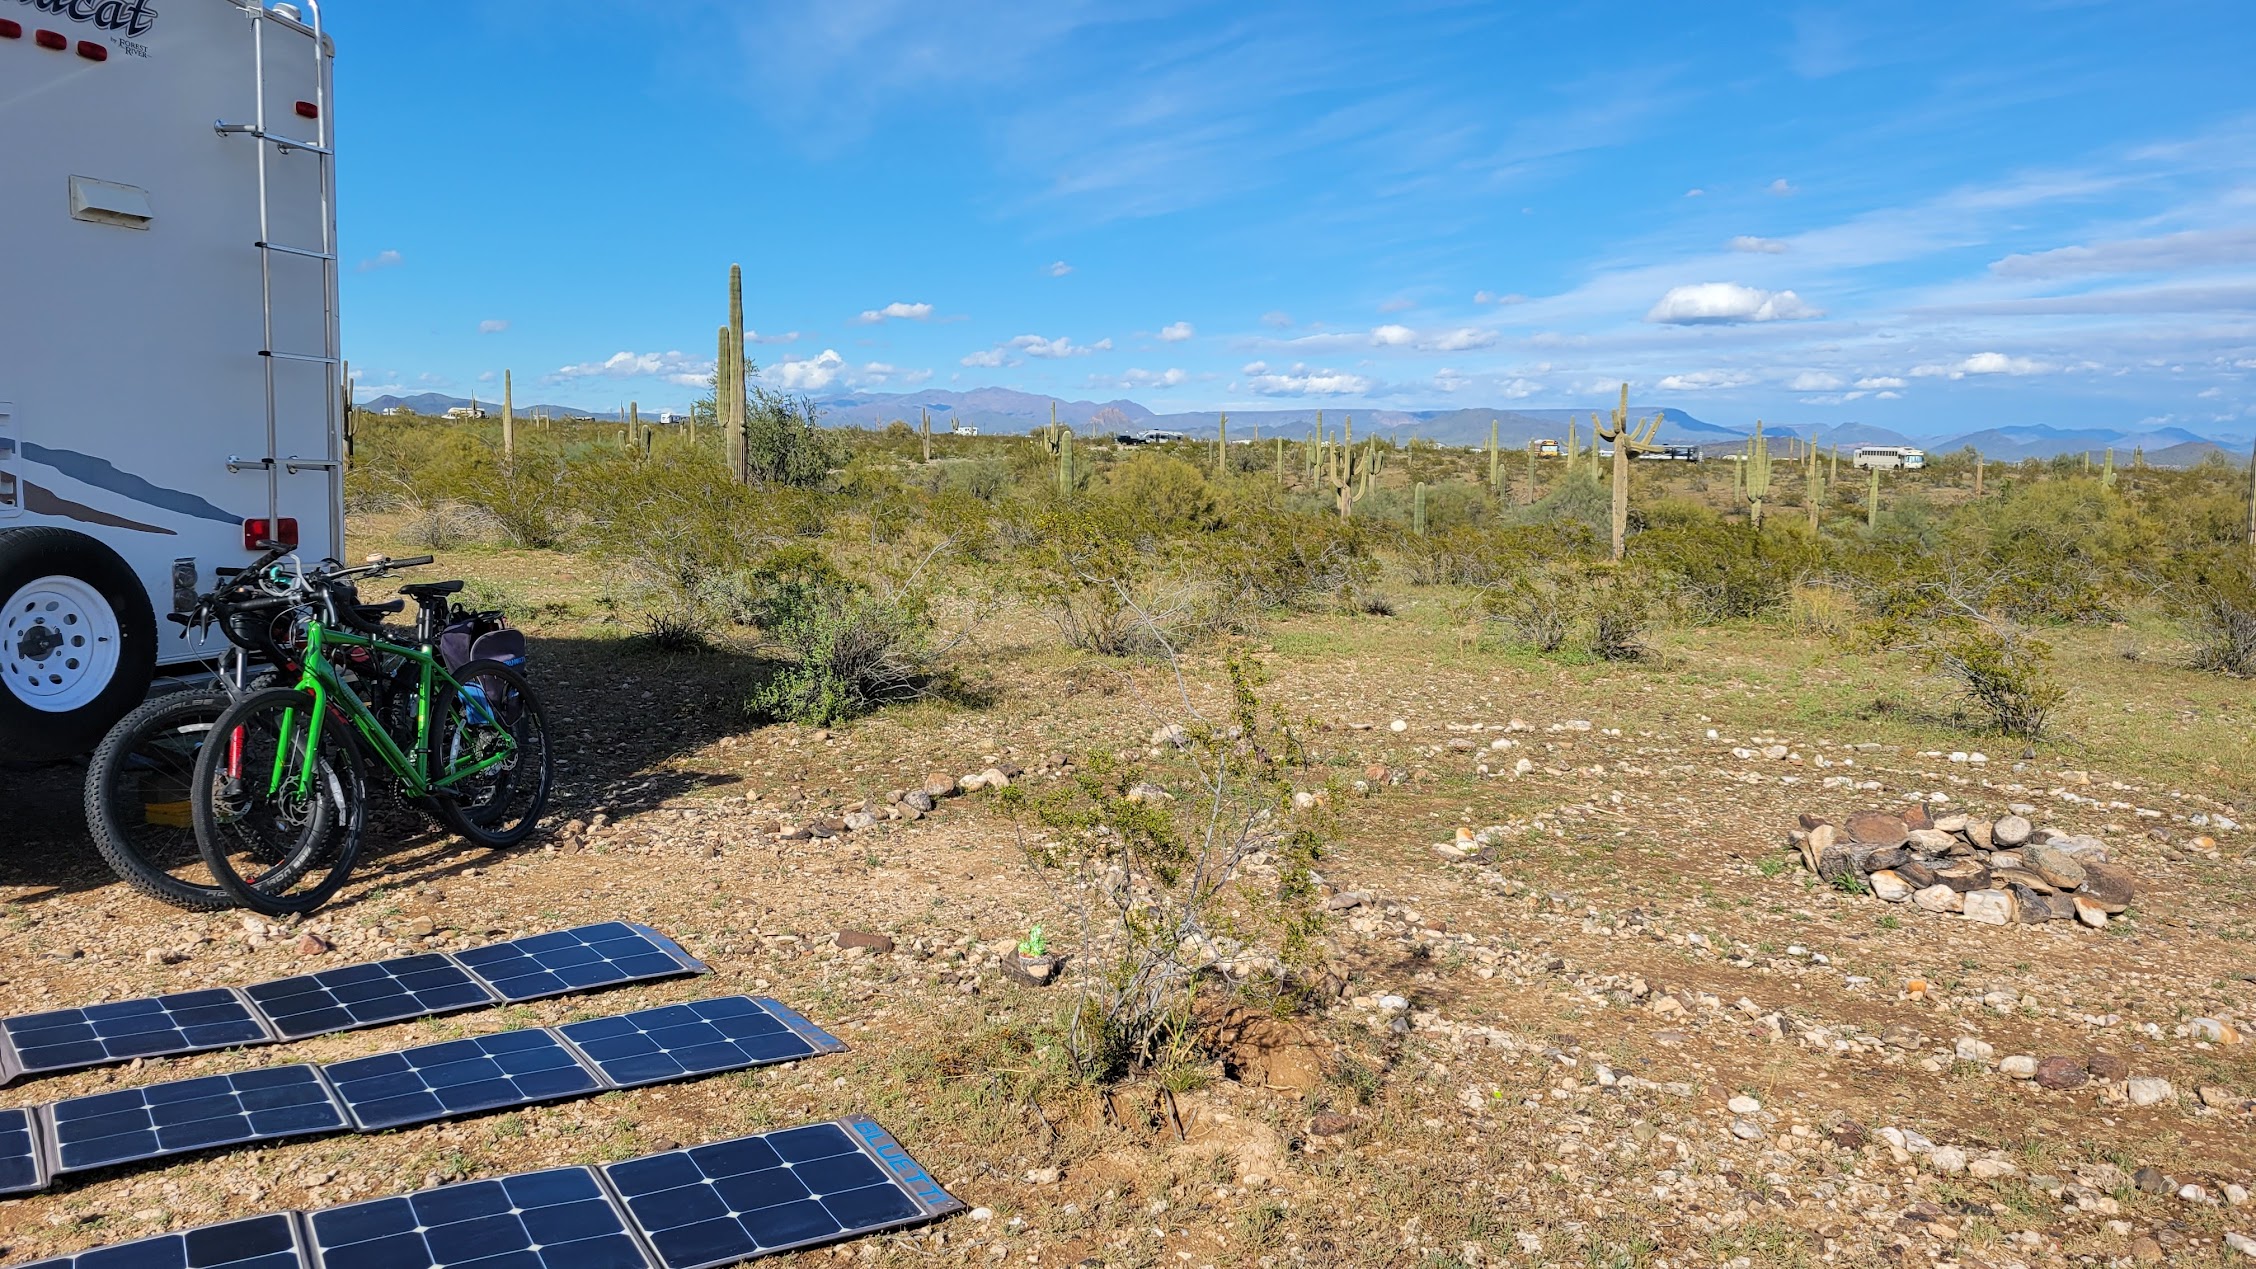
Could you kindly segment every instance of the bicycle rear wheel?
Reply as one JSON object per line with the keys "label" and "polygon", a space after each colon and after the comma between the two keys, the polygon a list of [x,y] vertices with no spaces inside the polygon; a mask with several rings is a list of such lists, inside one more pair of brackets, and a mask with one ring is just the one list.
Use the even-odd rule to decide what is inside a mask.
{"label": "bicycle rear wheel", "polygon": [[432,736],[442,773],[493,760],[493,765],[434,792],[443,821],[463,836],[490,848],[514,845],[534,833],[553,783],[553,762],[545,711],[522,673],[498,661],[478,659],[453,672],[458,688],[434,688]]}
{"label": "bicycle rear wheel", "polygon": [[328,899],[350,874],[361,848],[368,794],[360,754],[346,726],[332,715],[315,717],[311,693],[279,688],[252,694],[233,705],[216,721],[195,762],[191,803],[199,853],[216,882],[240,903],[270,915],[310,912]]}
{"label": "bicycle rear wheel", "polygon": [[194,831],[191,804],[194,764],[207,734],[233,700],[223,692],[183,691],[153,698],[127,714],[109,732],[90,760],[84,791],[84,806],[90,834],[105,861],[138,893],[190,911],[211,911],[236,906],[236,898],[216,883],[201,858]]}

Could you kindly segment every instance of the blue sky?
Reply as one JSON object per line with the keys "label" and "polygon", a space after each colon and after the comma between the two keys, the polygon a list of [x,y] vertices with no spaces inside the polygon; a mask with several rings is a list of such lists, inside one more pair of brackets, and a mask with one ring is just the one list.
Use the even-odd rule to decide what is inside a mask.
{"label": "blue sky", "polygon": [[507,367],[523,400],[678,407],[711,367],[729,263],[745,266],[747,319],[766,381],[817,395],[997,385],[1168,409],[1318,405],[1405,409],[1600,405],[1623,379],[1637,398],[1725,423],[1865,421],[1924,435],[1998,424],[2177,426],[2228,438],[2256,431],[2256,6],[2234,2],[1739,5],[1238,4],[623,3],[588,0],[330,0],[338,57],[344,333],[362,390],[494,395]]}

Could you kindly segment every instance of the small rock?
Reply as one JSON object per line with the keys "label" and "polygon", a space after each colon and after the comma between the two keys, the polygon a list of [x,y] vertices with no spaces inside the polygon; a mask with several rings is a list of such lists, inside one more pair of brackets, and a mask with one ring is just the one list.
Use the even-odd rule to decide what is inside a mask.
{"label": "small rock", "polygon": [[1895,871],[1885,869],[1871,874],[1868,881],[1875,896],[1885,902],[1898,903],[1908,901],[1914,892],[1913,887]]}
{"label": "small rock", "polygon": [[2088,1082],[2089,1075],[2084,1064],[2066,1056],[2053,1056],[2045,1059],[2038,1063],[2032,1075],[2033,1080],[2041,1087],[2055,1091],[2063,1091],[2078,1088]]}
{"label": "small rock", "polygon": [[2064,890],[2074,890],[2083,885],[2086,878],[2085,868],[2066,851],[2051,843],[2041,843],[2029,846],[2021,852],[2025,864],[2052,885]]}
{"label": "small rock", "polygon": [[2029,1080],[2035,1077],[2038,1067],[2038,1060],[2032,1055],[2012,1055],[1999,1060],[1998,1067],[2000,1073],[2014,1079]]}
{"label": "small rock", "polygon": [[1954,1042],[1954,1056],[1960,1061],[1986,1063],[1994,1057],[1994,1047],[1988,1043],[1977,1038],[1968,1036],[1961,1036]]}
{"label": "small rock", "polygon": [[2169,1179],[2158,1169],[2150,1165],[2136,1169],[2132,1178],[2133,1184],[2140,1192],[2148,1194],[2161,1194],[2167,1192],[2170,1187]]}
{"label": "small rock", "polygon": [[1912,902],[1921,909],[1932,912],[1945,913],[1961,911],[1963,903],[1963,896],[1946,884],[1939,883],[1914,892]]}
{"label": "small rock", "polygon": [[426,937],[435,932],[435,925],[431,918],[420,916],[409,919],[400,928],[401,932],[410,937]]}
{"label": "small rock", "polygon": [[2103,928],[2107,924],[2109,917],[2104,907],[2086,895],[2077,894],[2070,896],[2076,919],[2085,926],[2096,929]]}
{"label": "small rock", "polygon": [[2010,892],[1992,889],[1982,889],[1969,892],[1964,897],[1964,916],[1970,920],[2000,926],[2011,924],[2017,920],[2017,910],[2015,898]]}
{"label": "small rock", "polygon": [[1398,734],[1406,732],[1409,729],[1406,720],[1398,718],[1393,720],[1389,723],[1389,731]]}
{"label": "small rock", "polygon": [[2092,1077],[2109,1083],[2120,1082],[2128,1078],[2129,1070],[2127,1061],[2119,1055],[2105,1050],[2094,1050],[2087,1058],[2086,1065]]}
{"label": "small rock", "polygon": [[1904,845],[1910,831],[1902,817],[1878,811],[1865,810],[1852,813],[1844,822],[1843,828],[1849,838],[1861,844],[1878,848],[1890,848]]}
{"label": "small rock", "polygon": [[935,797],[926,789],[921,788],[906,792],[901,800],[903,804],[921,813],[930,813],[936,806]]}
{"label": "small rock", "polygon": [[2190,1026],[2191,1037],[2197,1041],[2222,1046],[2238,1044],[2241,1037],[2232,1025],[2219,1019],[2207,1017],[2194,1018]]}
{"label": "small rock", "polygon": [[331,950],[331,944],[318,933],[307,931],[300,936],[295,945],[296,953],[305,956],[314,956],[323,954]]}
{"label": "small rock", "polygon": [[2118,864],[2084,858],[2078,861],[2083,873],[2079,895],[2090,900],[2110,915],[2122,913],[2130,906],[2134,896],[2134,880],[2129,870]]}
{"label": "small rock", "polygon": [[1997,844],[2007,847],[2017,847],[2028,841],[2033,831],[2030,821],[2021,815],[2013,814],[1997,820],[1992,827],[1992,836]]}
{"label": "small rock", "polygon": [[1956,1175],[1965,1171],[1967,1167],[1967,1160],[1963,1150],[1954,1146],[1942,1145],[1934,1148],[1928,1156],[1930,1166],[1939,1174],[1948,1175]]}
{"label": "small rock", "polygon": [[837,933],[834,944],[841,948],[862,948],[879,955],[888,954],[895,950],[895,940],[883,934],[856,930],[845,930]]}
{"label": "small rock", "polygon": [[1054,1167],[1032,1169],[1025,1173],[1024,1179],[1028,1184],[1043,1186],[1057,1184],[1061,1178],[1061,1169]]}
{"label": "small rock", "polygon": [[1733,1135],[1741,1140],[1754,1141],[1763,1139],[1764,1133],[1760,1127],[1745,1119],[1734,1119],[1730,1125],[1730,1130]]}
{"label": "small rock", "polygon": [[2256,1240],[2237,1232],[2228,1232],[2223,1236],[2227,1247],[2249,1257],[2256,1258]]}
{"label": "small rock", "polygon": [[2126,1083],[2126,1094],[2133,1106],[2148,1107],[2173,1101],[2175,1097],[2174,1089],[2165,1078],[2151,1077],[2132,1077]]}
{"label": "small rock", "polygon": [[1727,1100],[1727,1109],[1736,1115],[1751,1115],[1761,1111],[1761,1104],[1757,1099],[1744,1095],[1739,1095]]}
{"label": "small rock", "polygon": [[1308,1131],[1312,1136],[1327,1137],[1342,1135],[1351,1129],[1354,1121],[1348,1116],[1334,1112],[1324,1112],[1316,1115],[1309,1120]]}
{"label": "small rock", "polygon": [[2233,1109],[2238,1107],[2243,1099],[2238,1098],[2225,1088],[2212,1085],[2205,1085],[2197,1089],[2197,1097],[2204,1106],[2214,1109]]}
{"label": "small rock", "polygon": [[920,790],[928,799],[939,799],[955,795],[958,791],[956,779],[943,773],[931,773],[924,777]]}
{"label": "small rock", "polygon": [[1854,1120],[1843,1120],[1832,1129],[1830,1134],[1833,1144],[1841,1149],[1854,1150],[1862,1149],[1869,1141],[1869,1137],[1864,1127]]}
{"label": "small rock", "polygon": [[2164,1258],[2163,1250],[2157,1242],[2149,1236],[2141,1235],[2133,1240],[2131,1247],[2132,1259],[2143,1264],[2152,1264],[2161,1263]]}
{"label": "small rock", "polygon": [[1928,854],[1946,853],[1959,843],[1953,834],[1930,828],[1911,829],[1908,834],[1908,845],[1913,849]]}

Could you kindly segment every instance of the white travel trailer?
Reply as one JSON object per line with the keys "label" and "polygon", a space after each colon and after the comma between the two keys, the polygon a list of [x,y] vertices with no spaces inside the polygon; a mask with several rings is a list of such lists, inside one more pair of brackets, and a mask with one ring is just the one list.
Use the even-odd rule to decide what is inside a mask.
{"label": "white travel trailer", "polygon": [[331,62],[315,2],[261,8],[261,0],[23,0],[0,4],[0,226],[7,243],[0,255],[0,762],[84,752],[164,674],[182,674],[214,653],[165,618],[212,585],[216,570],[248,562],[261,538],[295,539],[309,558],[337,555],[343,548]]}
{"label": "white travel trailer", "polygon": [[1862,446],[1853,452],[1852,466],[1858,468],[1888,469],[1892,468],[1919,469],[1925,466],[1926,456],[1923,450],[1913,447],[1891,446]]}

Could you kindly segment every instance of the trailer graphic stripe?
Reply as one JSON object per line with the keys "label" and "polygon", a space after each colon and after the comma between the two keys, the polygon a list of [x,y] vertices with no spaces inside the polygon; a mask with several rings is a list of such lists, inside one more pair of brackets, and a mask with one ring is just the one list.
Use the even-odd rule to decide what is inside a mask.
{"label": "trailer graphic stripe", "polygon": [[141,523],[63,498],[41,486],[24,481],[25,506],[31,513],[66,518],[86,523],[147,533],[176,536],[176,530]]}
{"label": "trailer graphic stripe", "polygon": [[157,485],[140,476],[122,470],[106,459],[69,450],[57,449],[26,441],[20,447],[26,459],[52,468],[80,482],[118,494],[145,505],[187,516],[238,526],[245,518],[189,493]]}

